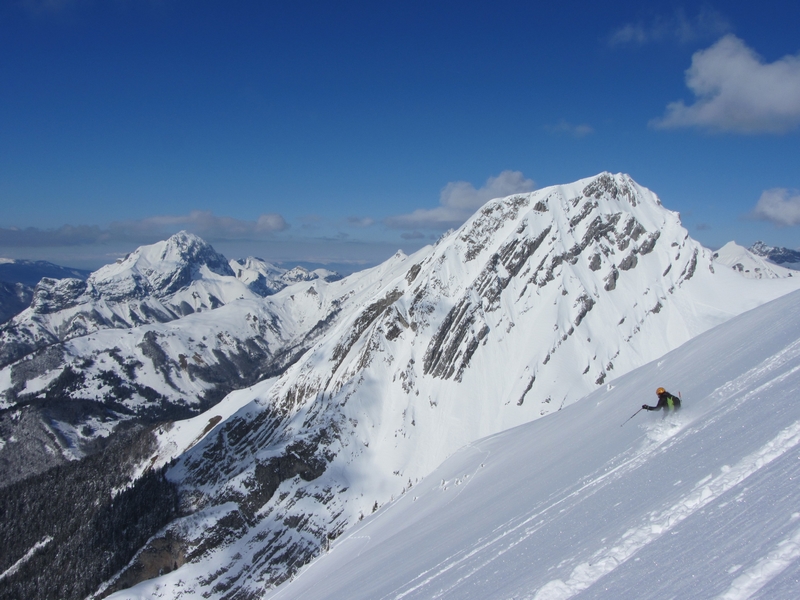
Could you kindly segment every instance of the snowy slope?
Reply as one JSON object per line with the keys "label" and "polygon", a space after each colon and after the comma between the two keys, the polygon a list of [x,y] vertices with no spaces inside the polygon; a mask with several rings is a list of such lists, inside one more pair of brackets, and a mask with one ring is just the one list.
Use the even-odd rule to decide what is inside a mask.
{"label": "snowy slope", "polygon": [[[800,587],[800,304],[797,292],[735,318],[663,357],[622,377],[556,414],[466,446],[401,498],[367,519],[331,545],[330,551],[265,599],[447,598],[589,598],[797,598]],[[651,401],[657,384],[683,394],[684,408],[677,418],[664,421],[659,413],[642,412],[626,423],[642,401]],[[145,597],[152,587],[142,586],[128,598]]]}
{"label": "snowy slope", "polygon": [[733,242],[729,242],[713,254],[714,260],[719,264],[732,268],[746,277],[758,279],[765,278],[777,278],[797,276],[797,272],[772,263],[740,246]]}
{"label": "snowy slope", "polygon": [[[459,448],[478,439],[556,412],[609,382],[733,316],[800,287],[800,279],[750,280],[732,270],[714,265],[712,253],[688,237],[676,214],[664,209],[656,196],[624,175],[603,175],[489,202],[460,229],[409,258],[399,254],[378,269],[333,285],[350,285],[349,308],[321,339],[265,393],[185,454],[169,474],[193,500],[192,516],[173,525],[164,535],[181,540],[187,564],[161,582],[168,597],[192,597],[196,592],[220,599],[230,590],[252,595],[285,578],[327,544],[377,508],[407,492]],[[554,433],[567,448],[576,432]]]}

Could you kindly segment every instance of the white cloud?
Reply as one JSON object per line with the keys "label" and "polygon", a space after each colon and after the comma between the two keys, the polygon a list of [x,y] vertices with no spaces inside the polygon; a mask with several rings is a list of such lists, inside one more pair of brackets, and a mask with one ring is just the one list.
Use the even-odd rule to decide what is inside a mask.
{"label": "white cloud", "polygon": [[103,231],[99,227],[83,225],[77,226],[65,225],[55,229],[41,229],[33,227],[23,228],[0,228],[0,247],[15,248],[26,248],[72,246],[80,246],[106,242],[110,237],[107,231]]}
{"label": "white cloud", "polygon": [[255,231],[258,233],[268,233],[286,230],[290,227],[282,216],[276,213],[270,213],[268,214],[262,214],[257,218]]}
{"label": "white cloud", "polygon": [[679,10],[671,17],[655,17],[648,25],[642,22],[625,24],[610,35],[608,39],[610,45],[641,45],[658,42],[673,41],[683,44],[691,43],[701,39],[717,37],[731,31],[731,26],[728,20],[720,13],[712,9],[704,8],[693,18],[688,18],[683,10]]}
{"label": "white cloud", "polygon": [[150,217],[139,220],[113,223],[110,229],[114,235],[134,235],[146,233],[156,234],[171,233],[178,229],[186,229],[209,240],[230,239],[253,237],[260,237],[287,229],[289,225],[280,214],[261,214],[256,221],[246,221],[224,216],[218,216],[209,211],[192,211],[186,215],[163,215]]}
{"label": "white cloud", "polygon": [[562,119],[555,125],[544,126],[546,130],[552,133],[559,134],[566,134],[576,138],[584,137],[594,132],[594,130],[589,124],[582,124],[574,125]]}
{"label": "white cloud", "polygon": [[390,227],[402,229],[436,229],[441,230],[461,225],[479,208],[491,199],[532,191],[535,185],[533,180],[526,179],[520,171],[505,170],[496,177],[490,177],[482,187],[477,189],[469,182],[461,181],[448,183],[440,193],[440,206],[432,209],[418,209],[411,213],[388,218],[385,223]]}
{"label": "white cloud", "polygon": [[717,131],[727,131],[743,133],[784,133],[800,125],[800,56],[786,56],[768,65],[740,39],[733,35],[726,35],[711,47],[693,54],[691,67],[686,71],[686,83],[697,98],[694,104],[687,106],[681,101],[670,103],[663,118],[652,121],[651,125],[657,128],[699,127]]}
{"label": "white cloud", "polygon": [[767,220],[779,226],[793,226],[800,225],[800,193],[796,190],[791,192],[787,189],[779,188],[764,191],[758,201],[753,213],[754,217],[760,219]]}

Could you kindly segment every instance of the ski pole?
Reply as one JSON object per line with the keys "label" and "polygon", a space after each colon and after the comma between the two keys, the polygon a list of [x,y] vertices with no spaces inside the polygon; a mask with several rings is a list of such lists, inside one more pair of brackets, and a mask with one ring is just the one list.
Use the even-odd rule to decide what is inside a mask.
{"label": "ski pole", "polygon": [[619,426],[621,427],[630,420],[638,414],[644,408],[641,408],[638,410],[622,424]]}

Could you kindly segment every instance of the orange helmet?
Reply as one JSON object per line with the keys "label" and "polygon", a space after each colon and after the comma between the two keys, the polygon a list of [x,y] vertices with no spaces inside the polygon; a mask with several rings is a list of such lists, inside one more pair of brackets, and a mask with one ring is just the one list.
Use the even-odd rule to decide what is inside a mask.
{"label": "orange helmet", "polygon": [[661,387],[660,387],[656,390],[656,394],[659,395],[660,395],[666,392],[665,388]]}

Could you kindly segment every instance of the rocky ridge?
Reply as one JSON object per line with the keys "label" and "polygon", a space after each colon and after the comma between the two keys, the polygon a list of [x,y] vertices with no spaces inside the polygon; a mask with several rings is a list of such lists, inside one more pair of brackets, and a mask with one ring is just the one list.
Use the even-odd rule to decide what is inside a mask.
{"label": "rocky ridge", "polygon": [[792,268],[800,268],[800,251],[795,250],[783,247],[776,247],[770,246],[760,241],[756,241],[748,251],[756,255],[767,259],[776,264]]}

